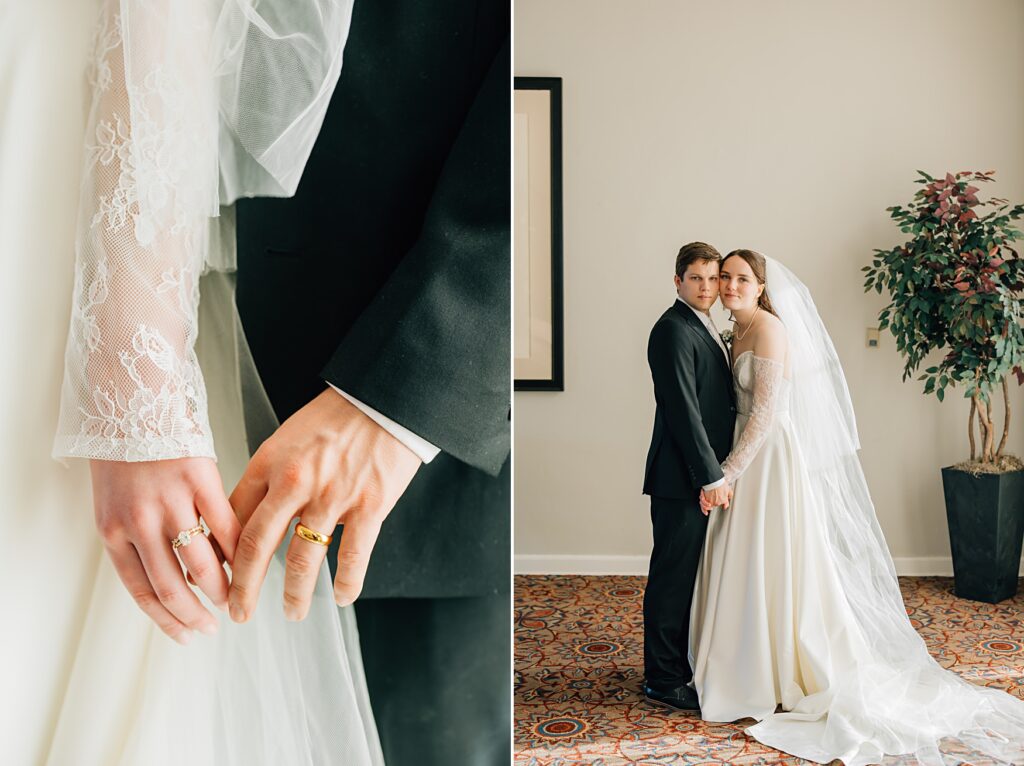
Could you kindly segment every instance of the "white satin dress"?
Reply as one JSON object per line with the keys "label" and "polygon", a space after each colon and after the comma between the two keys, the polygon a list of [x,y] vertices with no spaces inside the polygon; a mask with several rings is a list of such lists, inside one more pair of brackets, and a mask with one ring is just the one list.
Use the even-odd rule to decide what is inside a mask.
{"label": "white satin dress", "polygon": [[[730,508],[711,510],[691,612],[690,659],[704,720],[722,722],[757,719],[745,732],[768,746],[822,764],[838,759],[848,766],[879,763],[887,754],[914,754],[901,761],[909,764],[1020,763],[1023,705],[1002,691],[971,686],[933,663],[920,639],[900,645],[901,657],[874,644],[853,611],[826,536],[827,509],[818,507],[812,495],[812,484],[792,416],[792,383],[784,377],[783,363],[745,352],[734,361],[737,413],[735,446],[725,462],[726,474],[739,470]],[[902,607],[896,615],[879,602],[878,620],[906,620]],[[991,758],[970,756],[971,746],[999,756]]]}
{"label": "white satin dress", "polygon": [[[730,509],[711,511],[691,612],[691,661],[704,720],[726,722],[748,717],[761,720],[781,709],[823,718],[829,710],[830,688],[857,665],[866,650],[824,547],[824,531],[807,500],[804,461],[789,421],[790,389],[779,362],[760,358],[748,351],[740,355],[733,366],[737,397],[736,448],[753,452],[736,486]],[[742,435],[755,411],[754,376],[771,382],[770,403],[761,401],[760,421],[754,423],[758,436]],[[801,755],[812,758],[813,746]],[[821,751],[822,763],[832,759]]]}

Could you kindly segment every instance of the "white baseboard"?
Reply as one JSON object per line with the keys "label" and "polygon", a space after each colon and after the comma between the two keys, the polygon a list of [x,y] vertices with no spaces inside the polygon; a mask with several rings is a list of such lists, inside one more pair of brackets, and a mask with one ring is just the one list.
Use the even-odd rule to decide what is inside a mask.
{"label": "white baseboard", "polygon": [[897,574],[905,576],[944,576],[951,577],[953,573],[952,559],[948,557],[905,557],[893,559]]}
{"label": "white baseboard", "polygon": [[591,575],[646,575],[648,570],[649,556],[600,555],[591,556],[579,555],[524,555],[515,555],[514,564],[516,574],[568,574]]}
{"label": "white baseboard", "polygon": [[[536,555],[524,554],[514,556],[515,574],[535,575],[546,574],[609,575],[647,575],[649,556],[601,555]],[[893,559],[897,574],[905,576],[953,576],[952,560],[947,557],[902,557]],[[1020,573],[1024,577],[1024,564]]]}

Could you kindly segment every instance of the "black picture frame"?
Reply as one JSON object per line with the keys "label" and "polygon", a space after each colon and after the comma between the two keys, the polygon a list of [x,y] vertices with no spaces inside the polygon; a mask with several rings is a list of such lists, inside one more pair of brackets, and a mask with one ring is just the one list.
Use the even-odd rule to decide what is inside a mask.
{"label": "black picture frame", "polygon": [[514,391],[564,391],[564,342],[563,271],[563,205],[562,136],[562,77],[523,77],[515,76],[514,81],[514,90],[545,90],[549,92],[550,104],[550,122],[551,248],[551,319],[552,327],[551,350],[551,377],[547,379],[514,379]]}

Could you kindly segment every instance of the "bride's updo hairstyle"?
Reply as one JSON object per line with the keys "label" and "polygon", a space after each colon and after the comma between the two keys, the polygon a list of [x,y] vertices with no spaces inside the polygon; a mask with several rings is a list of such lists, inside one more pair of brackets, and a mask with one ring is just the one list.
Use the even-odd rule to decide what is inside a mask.
{"label": "bride's updo hairstyle", "polygon": [[[729,259],[735,256],[743,259],[750,267],[755,277],[760,285],[766,285],[766,261],[764,256],[756,251],[745,249],[737,249],[728,253],[722,261],[722,268]],[[779,316],[773,308],[766,289],[761,292],[758,301],[760,308],[777,317]]]}

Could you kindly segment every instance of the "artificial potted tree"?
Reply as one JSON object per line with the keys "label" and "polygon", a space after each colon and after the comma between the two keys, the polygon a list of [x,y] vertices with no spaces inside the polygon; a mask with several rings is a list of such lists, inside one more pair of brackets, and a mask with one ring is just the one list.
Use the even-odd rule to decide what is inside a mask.
{"label": "artificial potted tree", "polygon": [[[887,292],[891,301],[879,314],[880,329],[889,328],[905,361],[903,381],[914,375],[927,357],[944,350],[942,360],[919,375],[926,394],[934,393],[941,402],[948,388],[959,386],[971,404],[966,426],[971,459],[942,469],[955,581],[954,592],[959,597],[992,603],[1014,596],[1017,588],[1024,520],[1024,462],[1004,452],[1010,427],[1009,375],[1024,385],[1024,331],[1022,327],[1022,297],[1024,293],[1024,262],[1011,245],[1023,236],[1014,223],[1024,215],[1024,207],[999,198],[979,199],[979,185],[993,181],[993,172],[960,172],[937,179],[919,170],[921,186],[909,204],[887,208],[909,240],[889,250],[876,249],[872,264],[866,267],[865,291]],[[1004,413],[1000,432],[994,400],[1002,399]]]}

